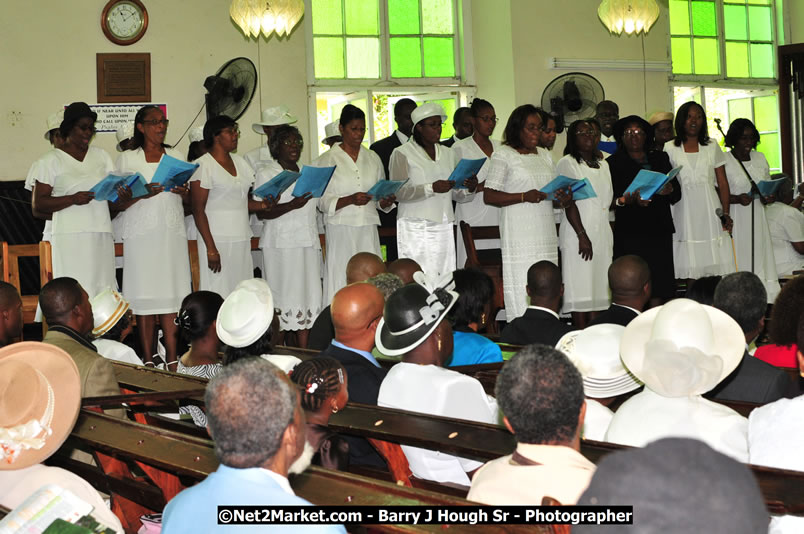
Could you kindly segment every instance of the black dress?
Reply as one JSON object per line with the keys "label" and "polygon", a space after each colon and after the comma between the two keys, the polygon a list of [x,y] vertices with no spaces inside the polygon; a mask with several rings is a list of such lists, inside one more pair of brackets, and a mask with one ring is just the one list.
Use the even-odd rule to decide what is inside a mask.
{"label": "black dress", "polygon": [[[614,258],[630,254],[642,257],[650,266],[652,283],[652,296],[667,300],[674,297],[675,280],[674,275],[672,235],[675,231],[670,206],[681,200],[681,187],[676,178],[670,181],[674,190],[668,195],[654,194],[648,207],[642,207],[636,204],[615,208],[614,239]],[[672,168],[668,155],[662,151],[652,151],[647,153],[647,162],[641,163],[632,159],[625,150],[621,149],[607,159],[612,177],[614,198],[620,198],[641,169],[645,169],[665,173],[669,172]]]}

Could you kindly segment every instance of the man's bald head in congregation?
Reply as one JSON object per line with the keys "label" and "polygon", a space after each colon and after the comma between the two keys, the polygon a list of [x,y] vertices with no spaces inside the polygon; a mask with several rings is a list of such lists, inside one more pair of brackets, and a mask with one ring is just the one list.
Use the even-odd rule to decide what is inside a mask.
{"label": "man's bald head in congregation", "polygon": [[395,274],[401,279],[404,285],[409,284],[413,282],[413,275],[414,273],[422,270],[419,264],[415,260],[408,258],[400,258],[388,264],[388,272]]}
{"label": "man's bald head in congregation", "polygon": [[334,295],[331,307],[332,320],[335,331],[335,339],[340,342],[353,347],[357,344],[369,344],[373,347],[374,330],[382,315],[385,301],[382,293],[374,286],[368,283],[355,283],[341,289]]}
{"label": "man's bald head in congregation", "polygon": [[608,270],[608,281],[613,297],[621,296],[628,297],[634,297],[642,295],[646,286],[651,280],[650,270],[648,265],[641,257],[634,255],[626,255],[620,257],[613,261]]}
{"label": "man's bald head in congregation", "polygon": [[533,264],[529,269],[527,275],[527,286],[529,294],[532,299],[537,298],[547,299],[559,297],[561,293],[562,283],[561,271],[559,267],[553,263],[545,260]]}
{"label": "man's bald head in congregation", "polygon": [[46,284],[41,290],[39,296],[39,303],[44,317],[49,324],[60,324],[64,322],[70,312],[82,303],[82,296],[83,290],[78,281],[70,277],[60,277],[52,280]]}
{"label": "man's bald head in congregation", "polygon": [[382,259],[378,256],[372,253],[366,252],[361,252],[354,255],[348,262],[346,268],[346,281],[348,285],[357,282],[362,282],[381,273],[386,272],[386,268]]}
{"label": "man's bald head in congregation", "polygon": [[18,305],[21,301],[20,294],[14,286],[8,282],[0,281],[0,311],[7,310]]}

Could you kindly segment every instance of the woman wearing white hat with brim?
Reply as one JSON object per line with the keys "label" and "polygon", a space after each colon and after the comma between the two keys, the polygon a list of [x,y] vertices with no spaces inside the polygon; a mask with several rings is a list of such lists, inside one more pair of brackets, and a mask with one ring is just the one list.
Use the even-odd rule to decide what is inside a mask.
{"label": "woman wearing white hat with brim", "polygon": [[92,334],[94,338],[93,343],[103,357],[117,361],[138,365],[143,363],[134,350],[123,342],[133,329],[129,302],[125,300],[121,294],[112,288],[108,288],[91,299],[90,303],[92,307],[94,324]]}
{"label": "woman wearing white hat with brim", "polygon": [[687,437],[704,441],[716,450],[741,462],[748,461],[747,431],[748,420],[732,409],[705,399],[702,395],[711,390],[739,365],[745,349],[745,339],[741,327],[723,311],[686,299],[675,299],[662,306],[648,310],[629,323],[623,334],[620,351],[623,362],[630,372],[645,384],[645,390],[627,401],[617,410],[606,434],[606,441],[640,447],[663,437]]}
{"label": "woman wearing white hat with brim", "polygon": [[459,161],[452,149],[439,144],[442,126],[447,117],[439,104],[429,103],[418,107],[412,112],[413,130],[412,137],[408,142],[395,149],[390,158],[389,169],[392,180],[410,180],[398,192],[399,210],[397,221],[397,241],[399,258],[411,258],[418,263],[426,275],[434,277],[450,273],[456,269],[456,253],[453,229],[455,218],[452,201],[463,202],[471,201],[478,183],[476,176],[464,181],[465,189],[453,189],[455,183],[447,180]]}

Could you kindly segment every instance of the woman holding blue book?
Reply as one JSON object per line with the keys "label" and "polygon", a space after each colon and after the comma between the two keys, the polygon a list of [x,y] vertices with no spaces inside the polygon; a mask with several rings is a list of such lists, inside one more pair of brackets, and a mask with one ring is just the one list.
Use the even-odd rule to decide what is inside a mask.
{"label": "woman holding blue book", "polygon": [[115,165],[119,174],[140,173],[145,180],[148,195],[133,199],[126,203],[126,211],[117,217],[122,217],[123,261],[123,294],[136,318],[137,327],[145,364],[152,364],[152,356],[157,353],[156,321],[157,317],[162,330],[168,369],[174,372],[177,359],[178,327],[173,323],[183,298],[191,292],[191,282],[183,202],[189,203],[189,189],[181,185],[167,191],[158,183],[153,183],[153,178],[164,156],[182,160],[182,155],[164,142],[169,122],[160,107],[149,105],[139,109],[134,120],[135,126],[131,147],[120,154]]}
{"label": "woman holding blue book", "polygon": [[[288,201],[276,204],[271,210],[257,212],[258,218],[264,221],[260,238],[264,269],[263,277],[271,288],[275,307],[278,311],[279,327],[282,332],[296,331],[298,346],[305,348],[310,328],[321,310],[322,298],[321,269],[321,249],[316,219],[316,202],[310,202],[311,196],[310,192],[298,197],[291,196],[292,186],[285,191]],[[281,125],[274,128],[269,139],[268,146],[273,160],[263,163],[256,175],[255,189],[266,183],[285,170],[300,172],[302,167],[299,160],[303,146],[303,139],[298,129],[291,125]]]}

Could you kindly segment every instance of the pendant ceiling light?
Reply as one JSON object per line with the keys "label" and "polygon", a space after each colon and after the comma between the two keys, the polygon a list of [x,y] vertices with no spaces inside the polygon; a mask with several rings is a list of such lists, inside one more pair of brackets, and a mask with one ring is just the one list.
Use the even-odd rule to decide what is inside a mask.
{"label": "pendant ceiling light", "polygon": [[301,19],[304,13],[304,4],[302,0],[233,0],[230,6],[230,16],[247,37],[257,38],[262,32],[267,39],[273,31],[279,36],[288,35]]}
{"label": "pendant ceiling light", "polygon": [[624,32],[629,35],[642,32],[646,35],[659,16],[659,8],[655,0],[603,0],[598,9],[598,16],[611,33],[620,35]]}

